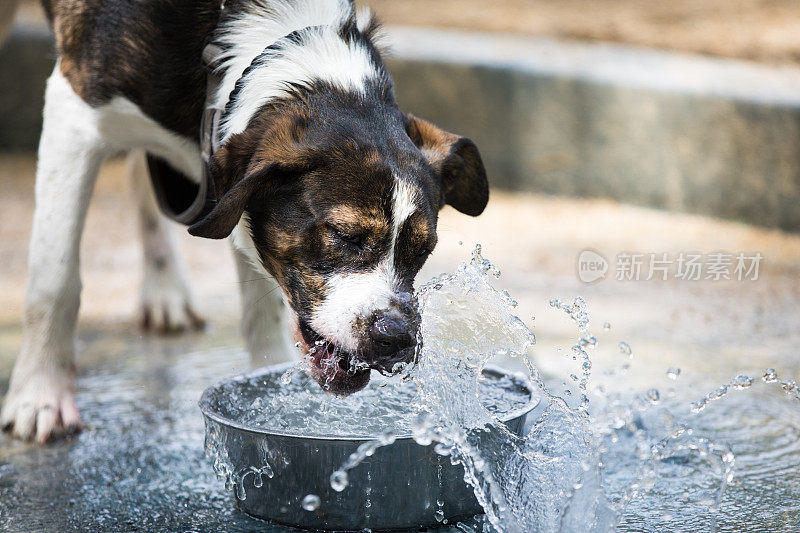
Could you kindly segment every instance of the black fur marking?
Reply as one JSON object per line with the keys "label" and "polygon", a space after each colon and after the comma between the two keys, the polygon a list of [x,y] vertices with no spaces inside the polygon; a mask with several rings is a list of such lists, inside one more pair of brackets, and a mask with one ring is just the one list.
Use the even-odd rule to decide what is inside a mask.
{"label": "black fur marking", "polygon": [[217,25],[220,14],[220,0],[46,0],[44,4],[56,31],[57,45],[62,62],[62,71],[80,96],[90,105],[100,106],[121,95],[135,104],[146,114],[168,130],[193,139],[198,137],[206,90],[206,71],[203,66],[202,52]]}

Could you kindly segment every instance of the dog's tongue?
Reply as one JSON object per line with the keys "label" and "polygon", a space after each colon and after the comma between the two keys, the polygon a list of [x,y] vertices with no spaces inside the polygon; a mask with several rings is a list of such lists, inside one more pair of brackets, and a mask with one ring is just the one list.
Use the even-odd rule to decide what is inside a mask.
{"label": "dog's tongue", "polygon": [[325,391],[338,395],[345,396],[363,389],[370,381],[370,369],[349,370],[350,364],[349,360],[344,360],[342,356],[331,351],[325,347],[318,347],[315,353],[311,355],[311,377],[315,379]]}
{"label": "dog's tongue", "polygon": [[351,365],[349,360],[342,361],[342,356],[337,354],[326,345],[317,347],[313,350],[306,344],[298,326],[295,331],[295,338],[300,344],[303,354],[310,357],[311,367],[309,374],[324,390],[336,395],[345,396],[363,389],[370,382],[370,369],[359,369],[349,373],[346,369]]}

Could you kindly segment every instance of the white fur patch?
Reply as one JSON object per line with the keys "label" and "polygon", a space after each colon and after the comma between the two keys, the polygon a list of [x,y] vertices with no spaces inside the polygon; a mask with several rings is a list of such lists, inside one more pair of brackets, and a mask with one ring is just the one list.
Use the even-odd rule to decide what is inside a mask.
{"label": "white fur patch", "polygon": [[[286,95],[292,85],[307,85],[315,81],[324,81],[343,89],[359,92],[363,91],[366,80],[378,76],[368,49],[357,43],[347,43],[337,34],[343,23],[354,14],[349,0],[279,0],[270,3],[269,10],[255,7],[238,18],[226,23],[216,41],[225,51],[213,61],[219,61],[223,79],[215,98],[215,107],[224,108],[238,80],[254,59],[267,47],[292,32],[302,30],[299,43],[289,43],[260,60],[246,76],[233,107],[220,126],[220,138],[222,142],[231,136],[244,130],[253,116],[262,106],[275,99]],[[361,24],[367,24],[360,15]]]}
{"label": "white fur patch", "polygon": [[[58,63],[48,81],[47,94],[51,104],[44,109],[45,115],[54,114],[69,117],[69,121],[61,126],[64,131],[74,132],[78,131],[87,137],[86,141],[107,155],[112,153],[140,149],[160,157],[189,178],[199,182],[203,165],[197,140],[187,138],[171,132],[143,113],[140,108],[126,98],[118,96],[111,99],[108,103],[98,107],[91,107],[80,99],[60,70]],[[76,144],[77,138],[66,139],[67,143]],[[52,157],[49,152],[40,154],[44,158]],[[60,149],[52,152],[60,153]]]}
{"label": "white fur patch", "polygon": [[399,234],[405,222],[416,210],[416,205],[417,191],[409,182],[397,179],[393,191],[393,224],[390,254],[393,257]]}
{"label": "white fur patch", "polygon": [[367,273],[347,274],[335,274],[327,282],[328,289],[324,302],[313,312],[310,322],[311,327],[321,335],[350,351],[357,350],[359,339],[354,333],[355,320],[359,317],[366,317],[374,311],[387,308],[397,283],[393,270],[389,266],[387,261],[382,261],[377,267]]}
{"label": "white fur patch", "polygon": [[[102,161],[111,154],[141,148],[164,158],[176,169],[195,180],[200,178],[201,162],[198,144],[170,132],[145,115],[136,105],[121,97],[115,97],[108,104],[95,108],[84,102],[74,91],[57,63],[48,81],[45,95],[44,126],[40,143],[36,183],[36,204],[29,256],[31,271],[27,293],[29,304],[47,302],[62,293],[78,294],[80,290],[78,271],[78,252],[83,222],[97,172]],[[56,323],[31,325],[31,330],[41,327],[47,332],[36,341],[48,341],[48,337],[60,331],[63,335],[52,346],[66,346],[73,332],[66,318],[70,314],[60,309],[58,313],[46,315]]]}

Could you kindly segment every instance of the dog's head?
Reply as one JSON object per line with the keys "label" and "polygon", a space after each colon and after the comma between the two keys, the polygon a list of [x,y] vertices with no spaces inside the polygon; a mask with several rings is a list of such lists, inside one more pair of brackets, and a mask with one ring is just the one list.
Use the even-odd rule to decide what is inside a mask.
{"label": "dog's head", "polygon": [[[192,235],[222,239],[235,231],[240,246],[279,283],[295,318],[295,336],[311,359],[313,376],[327,391],[345,395],[363,388],[369,382],[369,368],[392,374],[398,364],[414,360],[419,316],[412,294],[414,278],[437,243],[437,213],[446,203],[467,215],[478,216],[488,203],[488,186],[484,167],[475,144],[398,110],[388,75],[382,70],[375,48],[356,33],[348,42],[366,47],[369,69],[377,69],[355,90],[346,83],[308,82],[246,115],[235,133],[228,135],[210,163],[218,200],[211,213],[190,228]],[[236,111],[239,99],[227,107]]]}

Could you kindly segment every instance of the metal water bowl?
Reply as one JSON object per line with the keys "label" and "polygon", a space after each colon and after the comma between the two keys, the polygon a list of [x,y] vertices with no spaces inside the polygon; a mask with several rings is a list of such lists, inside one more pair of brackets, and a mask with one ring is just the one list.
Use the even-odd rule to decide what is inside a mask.
{"label": "metal water bowl", "polygon": [[[349,471],[349,485],[340,493],[330,487],[330,475],[342,466],[358,446],[373,439],[332,435],[305,435],[283,431],[273,431],[244,426],[221,415],[213,408],[224,386],[242,378],[230,378],[205,390],[199,404],[205,417],[207,439],[211,431],[236,472],[246,472],[250,466],[260,467],[268,461],[274,473],[273,477],[263,476],[261,483],[254,483],[255,476],[246,476],[244,484],[246,499],[234,498],[240,509],[254,517],[298,528],[334,531],[390,530],[434,527],[441,524],[442,517],[451,523],[483,512],[470,487],[464,480],[463,466],[451,464],[450,458],[436,453],[433,445],[421,446],[409,435],[398,436],[393,444],[379,448],[359,466]],[[484,373],[510,376],[531,400],[523,407],[505,414],[501,419],[512,433],[521,434],[525,417],[538,403],[539,399],[530,383],[525,378],[488,365]],[[259,378],[278,381],[291,364],[282,364],[258,371]],[[303,509],[303,499],[310,494],[319,496],[321,503],[315,511]]]}

